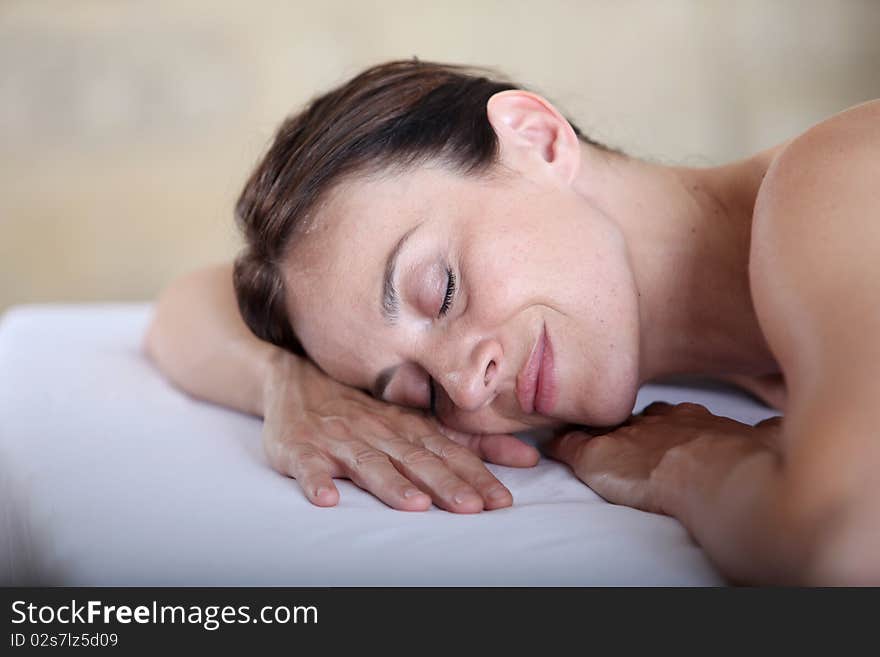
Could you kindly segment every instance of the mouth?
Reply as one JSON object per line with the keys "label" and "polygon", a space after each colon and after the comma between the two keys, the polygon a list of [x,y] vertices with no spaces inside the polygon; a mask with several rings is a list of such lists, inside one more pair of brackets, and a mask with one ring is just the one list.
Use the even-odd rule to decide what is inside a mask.
{"label": "mouth", "polygon": [[554,406],[556,395],[556,386],[553,353],[552,345],[544,325],[538,338],[523,369],[518,373],[516,381],[516,395],[521,408],[526,415],[537,411],[543,415],[549,414]]}

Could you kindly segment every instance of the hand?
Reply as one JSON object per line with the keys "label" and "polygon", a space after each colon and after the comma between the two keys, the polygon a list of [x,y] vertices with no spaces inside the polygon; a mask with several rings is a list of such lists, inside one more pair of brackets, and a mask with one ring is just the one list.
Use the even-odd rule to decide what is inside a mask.
{"label": "hand", "polygon": [[468,513],[511,506],[512,495],[485,466],[481,459],[508,466],[526,467],[535,465],[540,457],[538,451],[509,434],[471,435],[450,430],[425,413],[381,402],[360,391],[332,380],[310,362],[286,353],[274,362],[264,394],[264,447],[270,463],[278,472],[295,478],[310,501],[319,506],[334,506],[340,497],[332,478],[347,478],[395,509],[413,511],[429,509],[432,501],[438,506],[453,512]]}
{"label": "hand", "polygon": [[673,405],[663,402],[654,402],[620,426],[606,431],[584,430],[568,432],[553,439],[547,446],[548,455],[569,465],[580,479],[607,501],[652,512],[679,516],[679,510],[686,508],[687,491],[697,491],[700,495],[721,485],[727,472],[743,459],[756,452],[772,449],[780,437],[782,417],[770,418],[752,427],[734,420],[713,415],[703,405],[688,403]]}

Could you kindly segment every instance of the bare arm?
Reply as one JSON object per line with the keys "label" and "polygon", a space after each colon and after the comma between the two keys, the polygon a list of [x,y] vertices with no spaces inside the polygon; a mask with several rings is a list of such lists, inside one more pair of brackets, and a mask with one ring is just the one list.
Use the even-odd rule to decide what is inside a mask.
{"label": "bare arm", "polygon": [[239,314],[232,284],[232,264],[224,264],[192,272],[177,280],[164,291],[157,302],[153,318],[145,337],[144,349],[171,382],[194,397],[262,417],[264,413],[263,390],[270,365],[283,356],[280,348],[255,338]]}
{"label": "bare arm", "polygon": [[392,507],[403,510],[425,510],[432,502],[454,512],[468,512],[510,506],[512,495],[483,464],[480,458],[509,466],[533,466],[539,458],[537,450],[508,435],[471,435],[450,431],[422,412],[394,406],[332,380],[309,361],[256,338],[241,319],[234,294],[231,265],[221,265],[193,272],[172,283],[161,295],[145,338],[144,350],[173,384],[195,397],[264,418],[263,443],[269,461],[275,470],[296,479],[311,502],[321,506],[334,506],[340,498],[332,478],[348,478]]}
{"label": "bare arm", "polygon": [[580,477],[609,501],[673,515],[684,524],[726,576],[749,583],[880,584],[880,478],[876,477],[880,462],[876,409],[880,394],[880,235],[878,179],[880,156],[880,103],[874,102],[838,115],[790,143],[767,173],[755,212],[750,270],[755,307],[764,332],[788,383],[785,418],[753,427],[713,415],[700,406],[654,404],[620,428],[597,438],[581,433],[571,433],[552,444],[555,455],[572,466]]}
{"label": "bare arm", "polygon": [[880,219],[880,100],[846,110],[809,130],[786,147],[768,172],[756,205],[751,275],[755,306],[765,334],[791,384],[781,448],[784,488],[792,504],[789,514],[801,514],[811,547],[810,576],[825,582],[880,583],[880,516],[876,512],[880,491],[876,474],[880,461],[876,409],[880,388]]}

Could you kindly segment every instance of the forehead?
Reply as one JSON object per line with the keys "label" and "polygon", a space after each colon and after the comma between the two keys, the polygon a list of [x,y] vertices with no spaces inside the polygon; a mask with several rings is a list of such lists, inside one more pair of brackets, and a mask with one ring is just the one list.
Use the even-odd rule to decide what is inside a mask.
{"label": "forehead", "polygon": [[348,180],[332,189],[303,227],[297,232],[292,250],[300,252],[296,263],[313,271],[328,267],[335,269],[340,265],[339,259],[349,259],[353,251],[361,252],[363,246],[374,246],[387,242],[394,243],[396,232],[401,234],[417,223],[441,214],[438,202],[448,203],[461,194],[461,182],[454,175],[440,168],[422,167],[416,170],[396,174],[378,175]]}

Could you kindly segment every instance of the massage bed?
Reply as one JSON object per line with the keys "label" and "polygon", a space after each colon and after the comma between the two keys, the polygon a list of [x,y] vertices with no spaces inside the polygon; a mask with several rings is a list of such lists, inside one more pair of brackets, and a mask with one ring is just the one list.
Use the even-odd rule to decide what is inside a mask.
{"label": "massage bed", "polygon": [[[397,512],[345,480],[337,481],[342,499],[336,508],[316,508],[306,501],[295,481],[271,471],[261,450],[261,420],[194,399],[171,386],[143,355],[140,343],[151,313],[151,304],[18,305],[0,317],[0,583],[87,586],[444,586],[721,585],[725,582],[677,520],[607,503],[574,477],[568,468],[547,458],[528,470],[489,465],[515,496],[512,508],[461,516],[434,508],[424,513]],[[752,424],[777,413],[736,388],[706,382],[643,386],[634,411],[654,400],[699,402],[716,413]]]}

